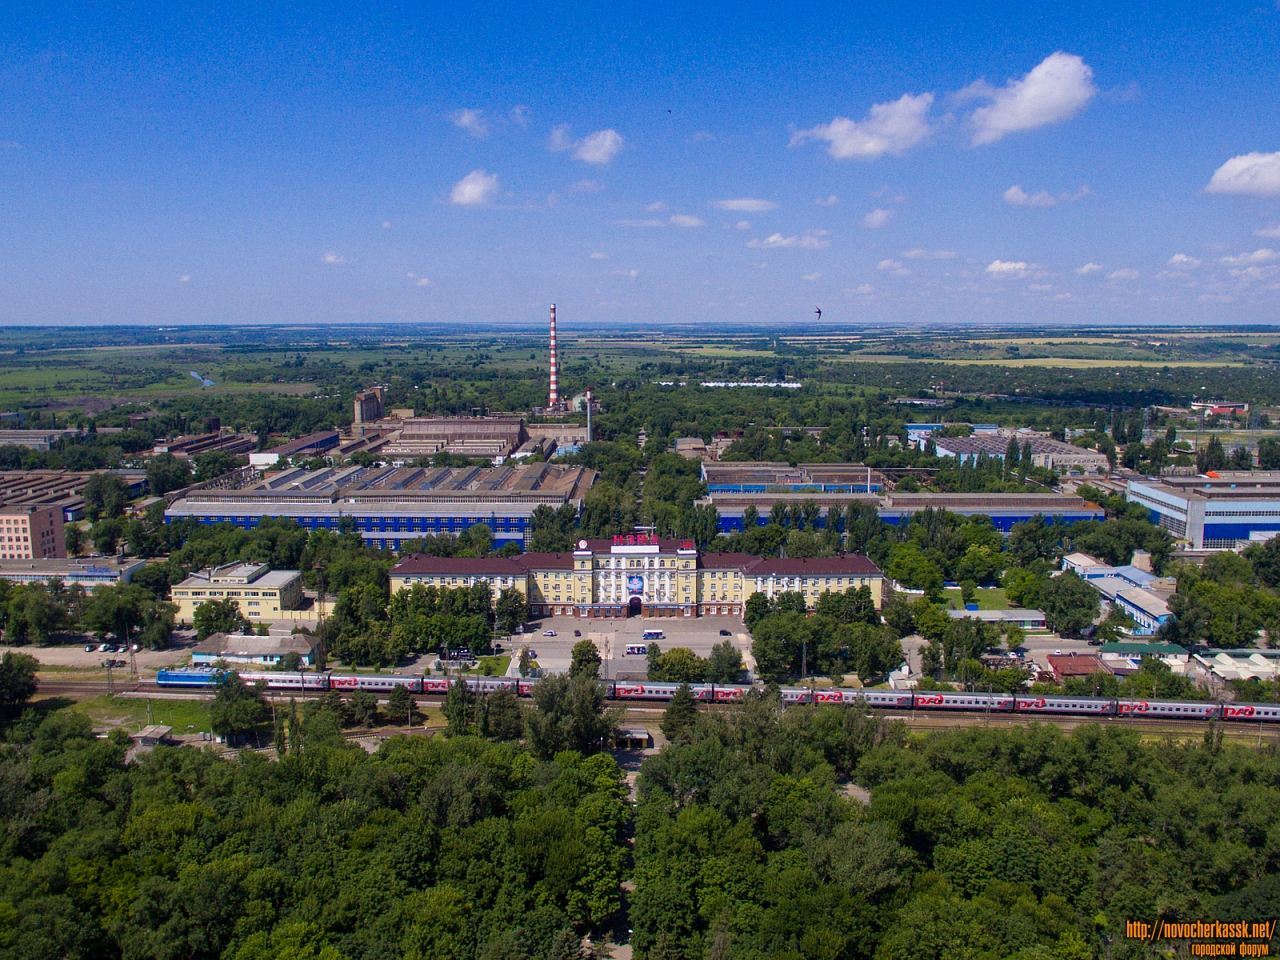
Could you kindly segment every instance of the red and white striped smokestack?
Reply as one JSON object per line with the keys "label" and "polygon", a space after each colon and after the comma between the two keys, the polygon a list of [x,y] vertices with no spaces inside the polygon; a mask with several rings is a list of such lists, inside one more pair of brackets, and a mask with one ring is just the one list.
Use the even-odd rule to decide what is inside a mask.
{"label": "red and white striped smokestack", "polygon": [[556,309],[555,304],[550,304],[550,386],[549,407],[553,409],[558,406],[558,366],[556,320]]}

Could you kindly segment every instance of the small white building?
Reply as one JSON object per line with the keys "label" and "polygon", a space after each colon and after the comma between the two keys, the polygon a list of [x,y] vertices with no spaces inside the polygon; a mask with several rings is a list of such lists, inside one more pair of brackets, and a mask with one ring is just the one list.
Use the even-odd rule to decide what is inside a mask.
{"label": "small white building", "polygon": [[263,636],[214,633],[195,647],[192,654],[192,666],[207,666],[222,662],[233,664],[275,665],[288,653],[297,653],[303,666],[312,666],[320,640],[307,634],[300,634]]}

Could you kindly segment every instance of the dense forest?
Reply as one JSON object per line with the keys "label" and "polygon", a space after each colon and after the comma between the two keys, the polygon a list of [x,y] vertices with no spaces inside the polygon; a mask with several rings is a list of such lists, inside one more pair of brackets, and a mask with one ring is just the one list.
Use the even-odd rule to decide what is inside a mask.
{"label": "dense forest", "polygon": [[[127,737],[95,737],[84,717],[67,710],[28,713],[11,725],[0,751],[3,831],[0,858],[0,958],[231,960],[566,960],[584,957],[630,925],[635,956],[652,960],[791,958],[798,960],[1080,960],[1152,956],[1147,945],[1124,938],[1125,920],[1273,920],[1280,906],[1280,762],[1274,742],[1257,748],[1233,744],[1212,728],[1193,743],[1150,742],[1125,727],[966,729],[925,736],[837,705],[787,710],[764,693],[730,710],[663,720],[674,741],[644,762],[633,807],[615,760],[572,738],[575,709],[600,718],[598,701],[575,707],[542,701],[526,709],[523,743],[477,725],[475,703],[448,706],[449,730],[434,737],[392,737],[374,755],[341,740],[329,709],[320,703],[288,737],[278,761],[251,750],[225,756],[165,746],[127,762]],[[573,697],[569,677],[550,695]]]}

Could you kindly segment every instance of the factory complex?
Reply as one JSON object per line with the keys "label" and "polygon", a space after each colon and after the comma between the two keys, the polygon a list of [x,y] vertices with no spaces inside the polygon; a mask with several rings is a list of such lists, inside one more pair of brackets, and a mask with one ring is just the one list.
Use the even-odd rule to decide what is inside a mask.
{"label": "factory complex", "polygon": [[702,553],[690,542],[637,534],[606,539],[582,539],[572,553],[529,553],[507,558],[445,558],[415,554],[405,557],[390,573],[392,593],[418,585],[455,589],[485,582],[496,596],[508,588],[525,594],[531,615],[613,619],[634,616],[659,617],[742,616],[749,596],[760,592],[771,598],[782,592],[799,592],[811,609],[823,591],[841,592],[866,586],[877,610],[881,607],[883,574],[870,560],[857,554],[808,559],[771,559],[742,554]]}
{"label": "factory complex", "polygon": [[1129,480],[1127,493],[1128,499],[1150,509],[1152,522],[1166,529],[1177,539],[1186,541],[1192,550],[1233,549],[1254,542],[1266,541],[1280,532],[1280,471],[1220,471],[1192,477],[1167,476]]}
{"label": "factory complex", "polygon": [[291,518],[308,530],[341,528],[346,523],[352,525],[370,546],[391,550],[428,535],[457,534],[476,524],[486,524],[493,534],[495,548],[513,542],[522,546],[530,535],[532,514],[540,505],[555,509],[571,503],[576,510],[597,475],[590,468],[533,462],[495,467],[344,467],[313,470],[292,468],[250,480],[240,487],[191,489],[166,509],[167,521],[190,517],[201,523],[230,523],[248,529],[268,518]]}

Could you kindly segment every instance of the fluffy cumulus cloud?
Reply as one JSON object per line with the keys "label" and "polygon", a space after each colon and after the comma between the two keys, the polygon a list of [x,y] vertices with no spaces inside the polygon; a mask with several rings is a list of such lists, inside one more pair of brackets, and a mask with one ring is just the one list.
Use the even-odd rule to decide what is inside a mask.
{"label": "fluffy cumulus cloud", "polygon": [[1267,248],[1262,248],[1249,253],[1242,253],[1237,256],[1219,258],[1221,263],[1234,266],[1244,266],[1260,264],[1280,259],[1280,252]]}
{"label": "fluffy cumulus cloud", "polygon": [[1280,238],[1280,224],[1260,228],[1254,231],[1255,236],[1270,238]]}
{"label": "fluffy cumulus cloud", "polygon": [[1079,275],[1085,276],[1102,271],[1104,269],[1102,265],[1090,262],[1074,270]]}
{"label": "fluffy cumulus cloud", "polygon": [[819,198],[814,201],[815,205],[822,206],[834,206],[839,204],[839,197],[833,194],[825,198]]}
{"label": "fluffy cumulus cloud", "polygon": [[869,295],[874,292],[874,288],[872,285],[864,283],[853,289],[851,292],[862,295]]}
{"label": "fluffy cumulus cloud", "polygon": [[887,225],[894,219],[895,213],[892,209],[877,208],[871,211],[864,216],[862,222],[865,227],[872,228],[879,228]]}
{"label": "fluffy cumulus cloud", "polygon": [[1108,274],[1108,279],[1115,281],[1126,280],[1136,280],[1139,276],[1139,272],[1131,268],[1121,268]]}
{"label": "fluffy cumulus cloud", "polygon": [[901,262],[893,259],[884,259],[877,264],[876,269],[879,271],[886,272],[896,276],[907,276],[910,272]]}
{"label": "fluffy cumulus cloud", "polygon": [[333,252],[330,252],[323,255],[322,259],[324,263],[332,265],[339,265],[347,263],[347,258],[338,254]]}
{"label": "fluffy cumulus cloud", "polygon": [[1003,193],[1003,201],[1014,206],[1028,206],[1047,207],[1056,205],[1057,200],[1045,191],[1039,191],[1033,194],[1026,193],[1020,185],[1013,185]]}
{"label": "fluffy cumulus cloud", "polygon": [[747,243],[747,247],[754,249],[792,248],[809,249],[820,249],[830,246],[830,241],[826,239],[827,231],[823,230],[807,231],[804,235],[787,237],[779,233],[773,234],[763,240],[753,239]]}
{"label": "fluffy cumulus cloud", "polygon": [[974,110],[970,118],[974,128],[973,141],[975,145],[995,142],[1012,132],[1028,130],[1070,119],[1080,112],[1096,94],[1092,71],[1078,55],[1057,52],[1049,56],[1023,77],[996,89],[980,81],[961,91],[961,97],[987,99],[991,102]]}
{"label": "fluffy cumulus cloud", "polygon": [[468,133],[473,137],[484,138],[489,135],[489,129],[483,117],[482,111],[471,109],[460,109],[449,116],[454,125]]}
{"label": "fluffy cumulus cloud", "polygon": [[699,218],[694,216],[678,214],[670,217],[668,223],[673,226],[688,228],[695,228],[705,226],[705,222]]}
{"label": "fluffy cumulus cloud", "polygon": [[834,158],[871,160],[886,154],[899,155],[923,141],[931,132],[927,114],[935,98],[931,92],[918,95],[906,94],[894,102],[874,104],[862,122],[843,117],[836,117],[829,123],[794,133],[791,139],[792,147],[812,139],[829,143],[828,151]]}
{"label": "fluffy cumulus cloud", "polygon": [[416,287],[426,287],[431,286],[432,282],[428,278],[420,276],[412,272],[408,272],[407,277]]}
{"label": "fluffy cumulus cloud", "polygon": [[1015,277],[1023,275],[1028,268],[1028,263],[1021,261],[1005,261],[996,259],[984,269],[986,273],[996,277]]}
{"label": "fluffy cumulus cloud", "polygon": [[625,144],[623,137],[611,128],[595,132],[580,140],[572,138],[569,133],[570,126],[561,124],[553,129],[547,143],[547,149],[558,152],[572,151],[575,158],[594,165],[605,165],[611,162],[623,148]]}
{"label": "fluffy cumulus cloud", "polygon": [[612,161],[624,146],[624,139],[614,129],[606,129],[591,134],[584,138],[578,146],[574,153],[575,158],[594,165],[605,165]]}
{"label": "fluffy cumulus cloud", "polygon": [[738,212],[763,212],[770,211],[776,208],[777,204],[767,200],[752,198],[737,198],[723,200],[711,201],[709,205],[719,210]]}
{"label": "fluffy cumulus cloud", "polygon": [[477,168],[455,184],[450,193],[450,199],[453,204],[467,207],[482,206],[492,201],[498,192],[499,182],[496,174],[489,174]]}
{"label": "fluffy cumulus cloud", "polygon": [[1209,193],[1252,196],[1280,196],[1280,151],[1272,153],[1253,152],[1231,158],[1216,170],[1206,188]]}
{"label": "fluffy cumulus cloud", "polygon": [[1170,258],[1166,263],[1170,266],[1186,269],[1190,269],[1200,266],[1201,260],[1182,253],[1177,253]]}

